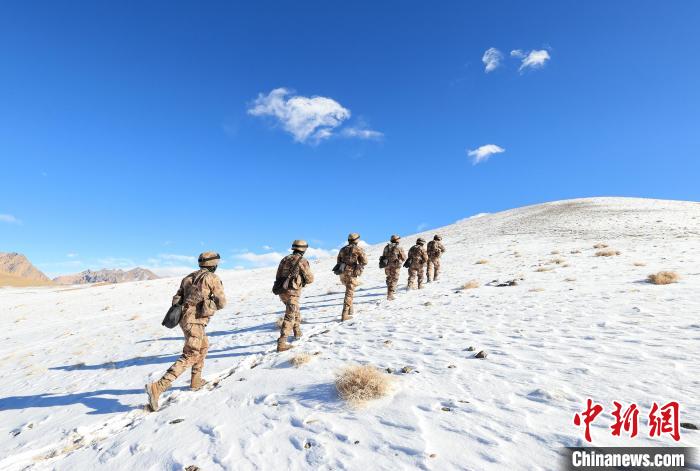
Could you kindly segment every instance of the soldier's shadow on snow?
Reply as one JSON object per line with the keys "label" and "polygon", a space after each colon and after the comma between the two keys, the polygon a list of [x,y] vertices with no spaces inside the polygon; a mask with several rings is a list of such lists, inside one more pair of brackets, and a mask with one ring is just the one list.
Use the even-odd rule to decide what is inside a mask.
{"label": "soldier's shadow on snow", "polygon": [[[339,290],[320,294],[312,295],[304,295],[303,297],[306,299],[323,297],[328,296],[340,295],[344,295],[345,291],[344,288],[339,288]],[[356,293],[366,291],[381,289],[386,289],[386,285],[379,285],[379,286],[363,288],[357,288],[355,291]],[[323,302],[321,301],[308,301],[311,302]]]}
{"label": "soldier's shadow on snow", "polygon": [[[208,332],[206,333],[207,337],[233,336],[235,335],[247,333],[260,330],[266,330],[271,331],[275,330],[272,322],[269,322],[240,329],[225,330]],[[173,336],[169,337],[163,337],[155,339],[147,339],[138,341],[135,343],[146,343],[156,341],[184,341],[184,336]],[[248,346],[262,345],[260,344],[255,344]],[[281,314],[285,313],[282,310]]]}
{"label": "soldier's shadow on snow", "polygon": [[139,395],[144,395],[144,389],[127,389],[123,390],[111,389],[94,391],[61,395],[48,393],[29,396],[13,396],[0,398],[0,411],[9,410],[19,410],[31,408],[57,407],[74,405],[80,403],[92,410],[86,413],[89,415],[125,412],[139,408],[123,404],[116,398],[102,396]]}
{"label": "soldier's shadow on snow", "polygon": [[309,386],[305,388],[296,390],[287,395],[287,397],[297,402],[301,405],[316,410],[320,408],[324,408],[328,410],[335,410],[341,408],[342,404],[334,384],[330,383],[322,383]]}
{"label": "soldier's shadow on snow", "polygon": [[[83,363],[59,366],[48,368],[51,370],[61,370],[65,371],[84,370],[115,369],[127,368],[127,367],[157,364],[167,364],[175,362],[181,355],[178,354],[174,355],[161,355],[142,357],[137,357],[125,360],[115,361],[92,365],[88,365]],[[218,350],[210,350],[206,358],[208,359],[227,358],[254,355],[261,352],[251,351],[231,352],[231,350],[235,350],[252,346],[251,344],[244,346],[235,346]],[[256,345],[265,345],[275,342],[271,340],[272,341]]]}

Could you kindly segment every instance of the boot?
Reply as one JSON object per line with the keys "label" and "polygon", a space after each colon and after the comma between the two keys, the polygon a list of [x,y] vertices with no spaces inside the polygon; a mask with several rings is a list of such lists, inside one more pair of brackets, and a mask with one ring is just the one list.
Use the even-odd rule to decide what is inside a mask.
{"label": "boot", "polygon": [[201,375],[201,371],[193,371],[192,373],[191,380],[191,384],[190,386],[191,390],[196,391],[200,390],[203,387],[207,384],[208,384],[208,381],[204,380]]}
{"label": "boot", "polygon": [[145,389],[148,397],[149,406],[152,412],[157,411],[159,407],[158,400],[159,402],[159,397],[164,390],[159,386],[160,381],[156,381],[145,385]]}
{"label": "boot", "polygon": [[295,340],[299,340],[302,336],[302,332],[300,326],[294,326],[293,329]]}
{"label": "boot", "polygon": [[280,337],[277,342],[277,352],[283,352],[289,350],[294,347],[291,345],[287,344],[286,337]]}

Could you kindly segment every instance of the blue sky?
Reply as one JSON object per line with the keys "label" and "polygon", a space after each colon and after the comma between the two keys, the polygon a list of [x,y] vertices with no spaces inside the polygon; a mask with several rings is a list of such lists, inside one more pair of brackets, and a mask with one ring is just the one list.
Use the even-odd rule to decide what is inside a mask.
{"label": "blue sky", "polygon": [[349,231],[358,231],[370,244],[386,240],[389,235],[449,224],[469,215],[565,198],[612,195],[699,200],[700,88],[700,3],[691,1],[513,1],[398,2],[206,2],[4,2],[0,18],[0,251],[20,251],[51,275],[90,268],[148,266],[172,273],[192,265],[194,256],[204,249],[220,251],[228,268],[272,263],[294,238],[307,238],[319,252],[340,246]]}

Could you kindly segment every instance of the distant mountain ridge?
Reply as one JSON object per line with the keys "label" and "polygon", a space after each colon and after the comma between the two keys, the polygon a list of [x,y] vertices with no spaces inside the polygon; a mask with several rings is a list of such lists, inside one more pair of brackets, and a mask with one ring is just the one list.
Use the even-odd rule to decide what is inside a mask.
{"label": "distant mountain ridge", "polygon": [[52,280],[56,283],[65,285],[70,284],[112,283],[119,283],[137,281],[153,280],[160,278],[154,273],[147,269],[138,267],[127,271],[119,269],[104,269],[96,271],[88,270],[75,274],[58,276]]}
{"label": "distant mountain ridge", "polygon": [[14,252],[6,253],[0,252],[0,285],[20,286],[29,286],[33,284],[39,285],[44,284],[50,284],[51,280],[42,272],[39,270],[22,254]]}

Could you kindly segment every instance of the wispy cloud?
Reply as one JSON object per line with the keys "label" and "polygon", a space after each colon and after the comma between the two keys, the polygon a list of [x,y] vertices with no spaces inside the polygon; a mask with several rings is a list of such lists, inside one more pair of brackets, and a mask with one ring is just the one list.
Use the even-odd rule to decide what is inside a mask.
{"label": "wispy cloud", "polygon": [[505,149],[497,145],[493,144],[486,144],[475,149],[467,151],[467,155],[473,159],[473,164],[477,164],[485,161],[489,159],[492,155],[505,152]]}
{"label": "wispy cloud", "polygon": [[384,134],[381,132],[369,129],[356,127],[348,127],[341,130],[341,135],[348,137],[371,140],[378,140],[383,138]]}
{"label": "wispy cloud", "polygon": [[545,63],[551,58],[549,52],[546,50],[533,50],[526,52],[518,49],[511,51],[511,56],[521,60],[521,64],[518,70],[522,73],[528,69],[536,69],[544,67]]}
{"label": "wispy cloud", "polygon": [[188,255],[170,254],[161,254],[157,257],[164,261],[172,262],[176,262],[195,263],[198,257]]}
{"label": "wispy cloud", "polygon": [[317,96],[311,97],[292,95],[291,91],[285,88],[277,88],[266,94],[259,94],[247,112],[254,116],[270,116],[278,120],[284,130],[290,133],[297,142],[318,141],[332,136],[332,131],[351,116],[350,110],[345,108],[336,101],[330,98]]}
{"label": "wispy cloud", "polygon": [[279,252],[268,252],[259,254],[252,252],[246,252],[234,255],[234,257],[240,260],[247,262],[253,266],[258,267],[267,266],[271,266],[277,264],[283,257],[287,255]]}
{"label": "wispy cloud", "polygon": [[80,254],[74,253],[68,253],[65,255],[69,258],[74,258],[78,256]]}
{"label": "wispy cloud", "polygon": [[13,215],[9,214],[0,214],[0,222],[2,222],[10,224],[21,224],[21,220],[20,220]]}
{"label": "wispy cloud", "polygon": [[500,66],[501,61],[503,56],[501,52],[497,49],[492,47],[485,51],[482,57],[482,61],[485,66],[485,72],[487,73],[491,72]]}
{"label": "wispy cloud", "polygon": [[[259,253],[248,251],[239,254],[235,254],[233,258],[246,262],[252,266],[256,267],[273,266],[278,264],[280,260],[289,254],[275,251]],[[334,255],[331,251],[321,248],[309,247],[305,254],[306,258],[311,259],[316,259]]]}

